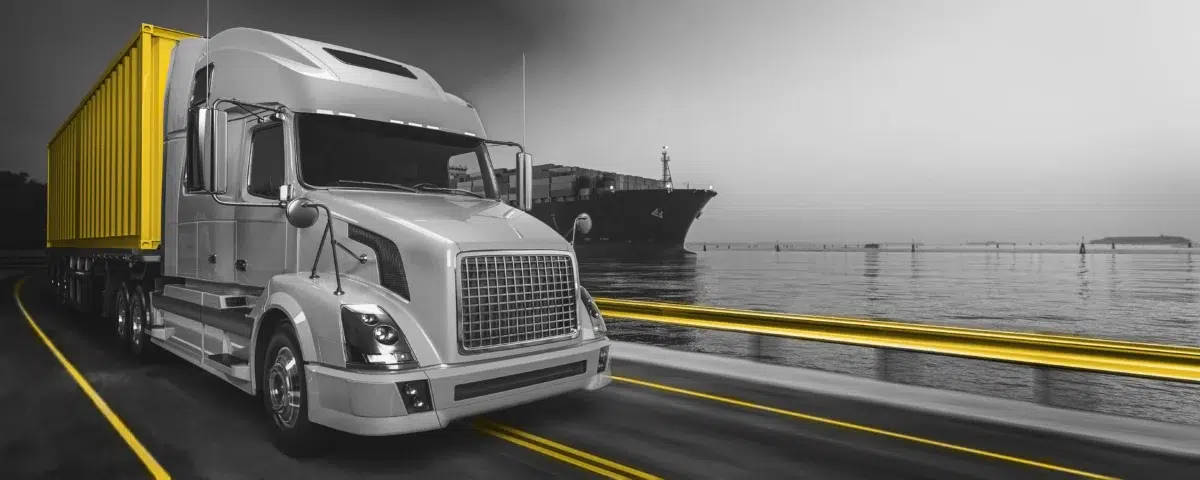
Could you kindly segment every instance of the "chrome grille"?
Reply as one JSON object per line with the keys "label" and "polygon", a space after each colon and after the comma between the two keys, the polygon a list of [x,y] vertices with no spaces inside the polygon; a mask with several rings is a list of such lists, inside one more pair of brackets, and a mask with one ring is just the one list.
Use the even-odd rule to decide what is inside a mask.
{"label": "chrome grille", "polygon": [[459,274],[459,340],[461,348],[466,351],[476,351],[510,347],[563,337],[573,336],[578,330],[574,266],[569,255],[553,254],[514,254],[510,255],[472,255],[461,258]]}

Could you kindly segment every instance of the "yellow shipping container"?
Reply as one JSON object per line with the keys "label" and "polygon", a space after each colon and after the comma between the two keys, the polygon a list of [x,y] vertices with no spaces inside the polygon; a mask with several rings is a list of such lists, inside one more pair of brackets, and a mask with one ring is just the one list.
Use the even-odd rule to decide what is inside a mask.
{"label": "yellow shipping container", "polygon": [[47,223],[47,247],[92,248],[131,250],[152,250],[158,248],[161,238],[163,119],[164,97],[172,50],[180,40],[197,37],[191,34],[143,24],[140,30],[110,64],[100,79],[54,135],[48,146]]}

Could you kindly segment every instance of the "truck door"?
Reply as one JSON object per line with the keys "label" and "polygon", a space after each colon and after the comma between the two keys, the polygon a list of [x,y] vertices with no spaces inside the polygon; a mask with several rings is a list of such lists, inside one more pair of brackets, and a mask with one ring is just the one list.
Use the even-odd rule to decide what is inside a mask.
{"label": "truck door", "polygon": [[232,282],[235,277],[233,264],[234,242],[234,211],[232,207],[221,205],[213,201],[211,194],[203,190],[200,148],[197,135],[198,115],[196,108],[205,104],[207,96],[206,86],[213,70],[213,65],[196,71],[193,82],[188,119],[185,160],[181,189],[182,193],[175,201],[175,222],[177,230],[177,244],[175,250],[178,276],[222,283]]}
{"label": "truck door", "polygon": [[[265,286],[272,277],[285,271],[289,255],[294,256],[294,233],[287,222],[282,208],[267,208],[242,206],[237,209],[236,254],[235,266],[238,284],[252,286]],[[243,197],[243,202],[277,206],[279,189],[288,181],[288,132],[291,128],[280,121],[272,121],[252,126],[248,133],[248,165]]]}

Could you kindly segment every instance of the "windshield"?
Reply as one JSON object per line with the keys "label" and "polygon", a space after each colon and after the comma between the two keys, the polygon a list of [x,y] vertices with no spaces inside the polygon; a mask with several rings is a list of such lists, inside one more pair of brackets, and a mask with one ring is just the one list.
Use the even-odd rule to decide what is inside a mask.
{"label": "windshield", "polygon": [[486,147],[479,139],[425,128],[354,118],[320,114],[298,113],[296,122],[298,134],[300,180],[309,186],[414,191],[453,194],[460,190],[499,200]]}

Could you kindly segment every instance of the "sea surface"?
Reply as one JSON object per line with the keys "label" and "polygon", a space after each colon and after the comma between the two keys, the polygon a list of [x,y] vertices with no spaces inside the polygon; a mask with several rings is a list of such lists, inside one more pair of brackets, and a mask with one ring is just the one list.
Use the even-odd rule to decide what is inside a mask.
{"label": "sea surface", "polygon": [[[1001,251],[864,252],[760,251],[756,250],[706,250],[682,259],[646,261],[581,261],[581,279],[594,296],[643,299],[806,314],[830,315],[1006,330],[1055,333],[1200,347],[1200,253],[1108,252],[1096,249],[1096,253]],[[1200,424],[1200,386],[1085,373],[1053,371],[1049,403],[1060,406],[1154,419]],[[909,354],[905,382],[1024,400],[1034,400],[1033,368],[972,360]],[[749,335],[707,331],[627,321],[609,321],[613,338],[685,350],[736,356],[753,355],[753,340]],[[764,361],[874,377],[879,367],[874,349],[772,338],[765,341]]]}

